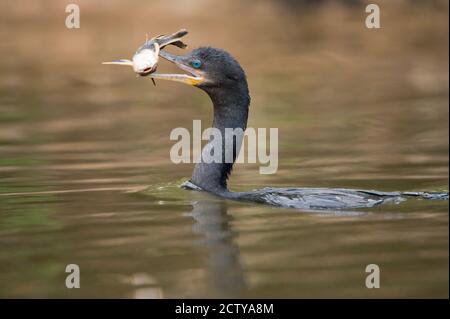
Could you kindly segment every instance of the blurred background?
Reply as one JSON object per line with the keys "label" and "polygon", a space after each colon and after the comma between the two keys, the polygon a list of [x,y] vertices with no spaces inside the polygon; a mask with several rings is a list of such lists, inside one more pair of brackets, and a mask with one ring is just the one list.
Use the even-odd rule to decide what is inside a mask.
{"label": "blurred background", "polygon": [[[381,29],[365,28],[366,6],[370,1],[259,0],[255,1],[155,1],[77,0],[81,13],[81,29],[67,29],[65,6],[73,1],[0,1],[0,240],[0,297],[133,297],[140,298],[221,296],[272,297],[448,297],[448,203],[413,202],[384,208],[361,217],[323,216],[254,205],[228,203],[229,208],[207,197],[195,200],[206,205],[199,210],[216,217],[213,222],[191,217],[192,195],[175,186],[190,176],[192,164],[175,165],[169,160],[170,132],[174,127],[192,128],[192,119],[201,119],[204,126],[211,122],[212,110],[208,97],[199,90],[176,83],[159,81],[154,88],[149,78],[138,78],[127,68],[100,65],[102,61],[131,57],[149,33],[150,37],[187,28],[187,51],[204,44],[226,49],[241,63],[247,74],[252,98],[249,127],[279,128],[279,169],[276,175],[258,175],[258,165],[242,164],[236,166],[229,185],[236,190],[267,186],[353,187],[386,190],[448,190],[449,75],[448,56],[448,1],[376,1],[381,10]],[[364,265],[378,262],[385,266],[383,288],[376,292],[364,288]],[[83,289],[69,290],[64,287],[65,267],[69,263],[80,263]],[[159,64],[159,72],[179,71],[164,60]],[[131,195],[124,192],[149,187],[147,194]],[[183,50],[170,47],[169,51],[182,54]]]}

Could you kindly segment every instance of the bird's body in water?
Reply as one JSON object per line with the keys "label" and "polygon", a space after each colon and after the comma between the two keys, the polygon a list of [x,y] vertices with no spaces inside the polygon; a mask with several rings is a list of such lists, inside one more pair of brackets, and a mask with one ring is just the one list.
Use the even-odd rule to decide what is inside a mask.
{"label": "bird's body in water", "polygon": [[[183,56],[174,55],[160,50],[160,56],[174,63],[189,74],[161,74],[153,73],[148,76],[157,79],[163,79],[181,82],[198,87],[208,94],[213,104],[213,127],[219,130],[222,134],[222,140],[211,139],[201,152],[210,152],[211,147],[221,147],[223,162],[219,163],[208,163],[201,160],[195,167],[190,181],[184,184],[184,188],[206,191],[227,199],[248,201],[286,207],[317,210],[338,210],[371,207],[388,202],[399,202],[409,197],[416,197],[426,199],[441,199],[448,200],[448,193],[406,192],[384,192],[348,189],[308,188],[267,188],[246,192],[232,192],[228,190],[227,182],[244,135],[237,135],[232,147],[227,147],[231,143],[225,143],[225,128],[246,130],[249,110],[250,98],[246,76],[243,69],[235,59],[224,50],[207,47],[201,47]],[[233,164],[225,161],[226,154],[233,157]]]}

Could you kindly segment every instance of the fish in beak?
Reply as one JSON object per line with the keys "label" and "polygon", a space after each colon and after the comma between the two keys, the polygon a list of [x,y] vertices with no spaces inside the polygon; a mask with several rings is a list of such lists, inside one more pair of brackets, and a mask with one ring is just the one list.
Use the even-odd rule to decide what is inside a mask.
{"label": "fish in beak", "polygon": [[156,71],[158,63],[160,49],[168,45],[173,45],[184,49],[186,46],[180,39],[188,33],[187,29],[182,29],[175,33],[170,35],[161,35],[146,41],[136,52],[131,60],[127,59],[121,59],[109,62],[103,62],[102,64],[131,66],[133,68],[134,72],[141,76],[146,76]]}
{"label": "fish in beak", "polygon": [[189,64],[189,60],[184,56],[180,56],[169,53],[165,51],[161,50],[159,54],[161,57],[173,63],[188,74],[168,74],[152,73],[148,75],[153,79],[159,79],[175,81],[180,82],[194,86],[197,86],[205,82],[205,74],[200,70],[196,69]]}

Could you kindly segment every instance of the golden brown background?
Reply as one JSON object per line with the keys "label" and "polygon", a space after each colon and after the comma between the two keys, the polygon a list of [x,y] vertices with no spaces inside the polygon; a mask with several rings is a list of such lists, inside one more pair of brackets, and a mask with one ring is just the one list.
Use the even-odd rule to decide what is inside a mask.
{"label": "golden brown background", "polygon": [[[155,88],[148,78],[137,78],[126,68],[100,65],[102,61],[130,57],[148,34],[152,36],[188,28],[188,49],[209,44],[232,52],[247,72],[252,100],[249,127],[279,127],[279,169],[276,175],[258,175],[258,165],[237,165],[230,182],[232,190],[266,186],[308,186],[364,188],[384,190],[448,190],[448,1],[377,1],[381,9],[381,30],[368,29],[364,26],[366,1],[200,1],[73,1],[81,7],[81,29],[65,28],[65,6],[72,1],[0,1],[0,258],[0,296],[5,297],[353,297],[448,297],[448,202],[413,201],[343,216],[321,215],[249,204],[219,203],[205,195],[188,193],[175,186],[190,175],[192,165],[174,165],[169,158],[169,132],[176,127],[192,128],[192,119],[201,119],[205,125],[211,121],[211,104],[204,92],[179,84],[160,81]],[[378,263],[382,270],[382,289],[368,290],[364,286],[366,264]],[[65,289],[65,264],[79,263],[82,274],[82,289]],[[207,221],[190,215],[194,202],[206,205]],[[126,194],[126,190],[149,187],[148,194]],[[177,70],[164,61],[158,68],[162,73]]]}

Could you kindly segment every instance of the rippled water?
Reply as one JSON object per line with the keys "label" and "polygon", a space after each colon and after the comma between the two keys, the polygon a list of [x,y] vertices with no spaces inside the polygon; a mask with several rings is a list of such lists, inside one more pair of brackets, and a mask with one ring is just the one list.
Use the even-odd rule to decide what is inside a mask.
{"label": "rippled water", "polygon": [[[192,128],[192,119],[201,119],[206,127],[212,119],[209,99],[198,90],[173,83],[160,82],[154,88],[149,79],[135,78],[130,70],[100,66],[100,62],[132,53],[150,29],[174,31],[180,27],[179,21],[167,22],[161,16],[146,22],[146,11],[139,12],[131,25],[108,20],[109,14],[123,12],[117,4],[104,13],[87,5],[86,21],[78,32],[60,27],[61,18],[47,19],[38,8],[12,7],[2,23],[16,23],[15,39],[2,47],[0,100],[0,297],[125,297],[142,298],[189,297],[448,297],[448,202],[415,200],[360,211],[314,213],[218,199],[208,194],[183,190],[177,186],[191,175],[191,164],[175,165],[169,159],[169,132],[176,127]],[[245,190],[262,186],[341,187],[386,190],[448,190],[448,28],[448,14],[426,11],[424,21],[388,28],[383,36],[375,35],[376,49],[364,30],[354,31],[359,17],[337,8],[308,17],[297,28],[297,17],[263,3],[252,9],[276,23],[273,31],[258,17],[238,22],[225,33],[212,17],[199,20],[211,27],[210,34],[193,22],[183,24],[193,32],[185,40],[194,47],[205,42],[230,49],[247,70],[252,98],[250,127],[279,127],[279,169],[276,175],[258,175],[258,165],[236,165],[230,183],[232,190]],[[65,266],[74,263],[81,267],[81,290],[65,288]],[[367,264],[379,264],[381,271],[381,288],[369,290],[365,286]],[[341,28],[327,29],[327,15],[357,17]],[[174,12],[181,21],[193,21],[198,11]],[[31,10],[27,22],[19,19],[20,10]],[[386,15],[393,24],[399,11],[394,10]],[[255,40],[251,47],[242,40],[254,34]],[[161,69],[172,70],[172,66],[162,62]],[[278,38],[281,29],[290,30]],[[244,31],[250,21],[254,28]],[[407,44],[394,46],[400,39]],[[158,2],[154,10],[165,6]],[[151,23],[144,31],[143,22]]]}

